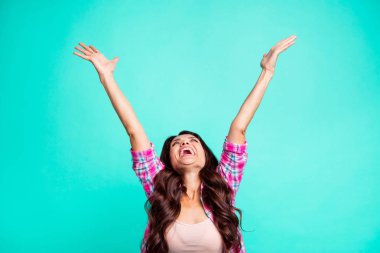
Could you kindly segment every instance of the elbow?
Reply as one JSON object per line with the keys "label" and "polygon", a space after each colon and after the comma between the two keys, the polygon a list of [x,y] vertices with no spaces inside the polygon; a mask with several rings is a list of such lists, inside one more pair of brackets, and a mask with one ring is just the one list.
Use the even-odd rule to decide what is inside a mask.
{"label": "elbow", "polygon": [[235,124],[233,123],[230,128],[231,131],[241,134],[245,136],[245,135],[247,128],[246,126],[242,125]]}
{"label": "elbow", "polygon": [[246,131],[247,128],[242,126],[231,125],[230,132],[231,133],[232,133],[237,136],[245,137]]}
{"label": "elbow", "polygon": [[245,143],[245,136],[246,128],[241,127],[231,126],[231,127],[228,134],[227,139],[232,142],[234,143],[243,144]]}
{"label": "elbow", "polygon": [[141,134],[141,131],[137,130],[136,128],[126,127],[125,128],[127,133],[130,138],[134,138],[138,135]]}
{"label": "elbow", "polygon": [[246,133],[246,128],[243,128],[238,130],[241,135],[241,136],[245,137]]}

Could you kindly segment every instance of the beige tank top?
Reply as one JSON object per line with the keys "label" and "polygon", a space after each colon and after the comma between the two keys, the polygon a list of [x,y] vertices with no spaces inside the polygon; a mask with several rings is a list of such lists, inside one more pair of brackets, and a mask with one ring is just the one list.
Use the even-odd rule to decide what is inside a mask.
{"label": "beige tank top", "polygon": [[219,232],[211,220],[208,218],[200,223],[192,224],[188,224],[178,221],[176,221],[168,227],[166,235],[166,239],[169,247],[169,253],[195,252],[200,253],[222,253],[222,238]]}

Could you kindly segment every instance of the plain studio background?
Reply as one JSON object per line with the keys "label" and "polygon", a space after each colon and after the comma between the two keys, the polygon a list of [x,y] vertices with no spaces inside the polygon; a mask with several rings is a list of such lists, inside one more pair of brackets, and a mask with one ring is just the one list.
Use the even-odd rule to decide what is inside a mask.
{"label": "plain studio background", "polygon": [[141,1],[102,0],[98,1],[2,1],[0,5],[1,96],[0,253],[47,252],[138,252],[147,219],[143,206],[146,199],[142,187],[132,170],[129,139],[106,94],[91,63],[72,54],[78,42],[95,45],[109,58],[120,57],[115,74],[117,82],[132,104],[149,137],[160,153],[164,138],[185,128],[200,133],[218,157],[230,124],[259,76],[261,58],[276,42],[293,34],[297,35],[297,43],[280,55],[275,75],[247,132],[249,158],[236,203],[243,211],[243,228],[254,231],[243,233],[248,252],[260,253],[357,252],[380,252],[380,162],[379,135],[380,123],[379,78],[380,56],[379,16],[380,4],[375,1]]}

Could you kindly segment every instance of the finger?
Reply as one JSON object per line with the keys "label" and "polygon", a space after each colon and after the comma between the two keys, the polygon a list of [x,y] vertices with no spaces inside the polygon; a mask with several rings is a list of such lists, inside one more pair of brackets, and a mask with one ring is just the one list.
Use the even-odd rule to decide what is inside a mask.
{"label": "finger", "polygon": [[281,42],[277,43],[278,46],[282,46],[283,45],[292,42],[290,41],[295,41],[296,37],[297,36],[293,35],[289,37],[280,41]]}
{"label": "finger", "polygon": [[297,36],[296,35],[292,35],[287,38],[288,39],[289,39],[293,40],[297,38]]}
{"label": "finger", "polygon": [[295,42],[295,40],[290,40],[292,41],[289,41],[279,46],[282,47],[280,48],[286,47],[290,44],[294,44]]}
{"label": "finger", "polygon": [[288,48],[295,43],[295,41],[291,41],[291,42],[287,44],[282,46],[282,47],[279,48],[280,52],[282,52],[286,50]]}
{"label": "finger", "polygon": [[80,42],[79,45],[80,45],[84,48],[91,53],[93,53],[93,50],[84,44],[85,43]]}
{"label": "finger", "polygon": [[297,38],[296,35],[291,35],[293,36],[290,36],[284,39],[283,41],[289,42],[287,41],[295,40]]}
{"label": "finger", "polygon": [[98,50],[94,47],[95,46],[90,45],[89,47],[95,52],[98,53],[100,51]]}
{"label": "finger", "polygon": [[295,43],[297,41],[293,40],[291,41],[290,41],[287,43],[282,46],[284,47],[288,47]]}
{"label": "finger", "polygon": [[83,48],[80,48],[76,46],[75,49],[79,50],[80,51],[84,54],[87,55],[91,55],[92,53],[82,49]]}
{"label": "finger", "polygon": [[74,52],[74,54],[86,60],[89,60],[89,57],[85,55],[83,55],[77,52]]}

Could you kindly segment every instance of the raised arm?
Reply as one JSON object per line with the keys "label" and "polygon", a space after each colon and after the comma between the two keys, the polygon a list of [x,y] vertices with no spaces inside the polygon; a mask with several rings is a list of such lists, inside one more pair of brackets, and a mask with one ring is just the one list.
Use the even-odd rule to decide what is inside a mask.
{"label": "raised arm", "polygon": [[111,102],[115,110],[127,132],[130,138],[130,142],[133,150],[138,151],[146,150],[151,147],[149,140],[131,105],[120,89],[115,80],[113,73],[119,58],[115,57],[113,60],[109,60],[97,49],[93,46],[87,46],[83,43],[78,43],[83,47],[81,48],[77,46],[75,48],[83,54],[74,51],[74,54],[92,63],[97,71],[101,82],[106,91]]}
{"label": "raised arm", "polygon": [[273,47],[270,50],[267,54],[265,54],[260,64],[262,68],[262,71],[254,87],[244,102],[239,111],[237,115],[231,124],[227,138],[231,142],[239,144],[243,144],[245,141],[245,134],[248,126],[256,111],[259,106],[264,95],[266,89],[269,83],[273,76],[276,63],[278,56],[289,47],[295,43],[296,36],[294,35],[280,41]]}

